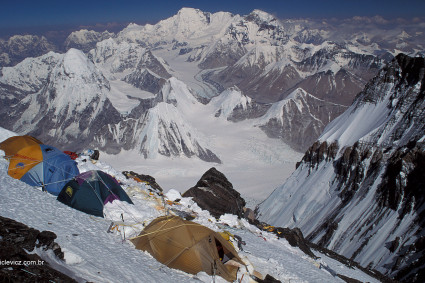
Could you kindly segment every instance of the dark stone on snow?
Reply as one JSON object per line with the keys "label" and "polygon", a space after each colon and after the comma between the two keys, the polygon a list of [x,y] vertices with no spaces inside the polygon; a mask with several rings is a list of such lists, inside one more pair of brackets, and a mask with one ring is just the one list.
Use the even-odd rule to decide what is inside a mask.
{"label": "dark stone on snow", "polygon": [[356,279],[351,278],[344,275],[338,274],[336,275],[343,280],[348,283],[361,283],[363,282]]}
{"label": "dark stone on snow", "polygon": [[267,274],[264,279],[260,279],[258,278],[257,277],[256,282],[261,283],[281,283],[281,281],[276,279],[270,275],[268,274]]}
{"label": "dark stone on snow", "polygon": [[192,197],[193,199],[202,209],[207,210],[215,217],[219,217],[225,214],[233,214],[243,218],[244,213],[243,208],[246,204],[245,200],[241,197],[240,193],[233,189],[232,184],[227,179],[224,174],[220,172],[215,168],[213,167],[204,174],[194,187],[191,188],[182,195],[184,197]]}
{"label": "dark stone on snow", "polygon": [[155,178],[149,175],[139,174],[132,171],[122,171],[123,175],[127,178],[131,178],[136,180],[137,181],[147,182],[152,188],[158,191],[162,192],[163,190],[156,181]]}
{"label": "dark stone on snow", "polygon": [[48,263],[35,253],[30,253],[36,248],[40,248],[44,250],[53,250],[54,254],[63,261],[64,255],[59,245],[53,241],[57,238],[53,232],[47,231],[39,231],[11,219],[0,216],[0,258],[1,262],[0,267],[0,282],[77,282],[64,274],[52,268]]}
{"label": "dark stone on snow", "polygon": [[278,237],[282,237],[286,239],[291,246],[298,247],[306,254],[315,259],[317,258],[314,254],[310,249],[308,243],[305,239],[300,229],[296,228],[292,229],[279,227],[274,230],[274,232]]}

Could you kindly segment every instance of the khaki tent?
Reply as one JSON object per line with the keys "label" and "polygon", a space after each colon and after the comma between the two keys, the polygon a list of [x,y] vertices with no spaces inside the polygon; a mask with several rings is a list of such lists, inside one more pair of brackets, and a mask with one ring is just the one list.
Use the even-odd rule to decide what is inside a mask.
{"label": "khaki tent", "polygon": [[178,269],[193,274],[203,271],[210,275],[218,275],[229,281],[233,281],[237,279],[237,273],[239,266],[244,264],[231,244],[227,241],[218,233],[206,227],[196,223],[188,221],[176,216],[163,216],[154,220],[136,237],[131,240],[137,249],[147,251],[159,261],[171,268]]}

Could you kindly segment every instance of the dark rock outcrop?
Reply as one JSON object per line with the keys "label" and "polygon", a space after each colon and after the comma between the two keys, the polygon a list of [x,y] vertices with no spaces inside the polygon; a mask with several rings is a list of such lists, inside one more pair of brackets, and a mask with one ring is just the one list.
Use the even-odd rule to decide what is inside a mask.
{"label": "dark rock outcrop", "polygon": [[125,177],[129,179],[130,178],[135,180],[139,182],[145,182],[149,185],[154,189],[160,192],[164,191],[156,181],[155,178],[149,175],[139,174],[135,172],[131,171],[124,171],[122,172]]}
{"label": "dark rock outcrop", "polygon": [[36,248],[40,248],[43,250],[52,250],[57,257],[63,260],[64,256],[59,245],[54,242],[56,236],[53,232],[47,231],[40,231],[8,218],[0,217],[0,258],[2,262],[0,265],[0,282],[77,282],[59,271],[54,270],[48,263],[35,253],[27,253],[32,251]]}
{"label": "dark rock outcrop", "polygon": [[277,236],[285,238],[291,246],[295,247],[299,247],[303,252],[313,258],[317,258],[314,254],[310,249],[308,240],[306,241],[300,229],[298,228],[291,229],[278,227],[274,231]]}
{"label": "dark rock outcrop", "polygon": [[225,214],[233,214],[242,217],[244,213],[242,208],[246,205],[245,201],[237,191],[233,189],[232,184],[227,179],[224,174],[220,172],[215,168],[213,167],[204,174],[194,187],[191,188],[182,195],[184,197],[192,197],[193,199],[202,209],[207,210],[215,217],[219,217]]}
{"label": "dark rock outcrop", "polygon": [[321,143],[320,141],[316,141],[316,142],[312,144],[305,154],[301,161],[296,164],[296,168],[298,168],[301,163],[307,163],[309,164],[311,168],[313,168],[318,165],[318,164],[324,160],[329,161],[334,159],[339,149],[338,143],[336,142],[332,142],[334,143],[328,145],[326,141]]}

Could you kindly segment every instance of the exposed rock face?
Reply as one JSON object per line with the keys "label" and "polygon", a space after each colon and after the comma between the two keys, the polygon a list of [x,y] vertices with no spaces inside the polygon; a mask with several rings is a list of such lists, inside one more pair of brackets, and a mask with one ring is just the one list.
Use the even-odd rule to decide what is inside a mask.
{"label": "exposed rock face", "polygon": [[171,76],[164,67],[159,61],[150,51],[146,51],[142,56],[136,67],[133,72],[125,76],[122,80],[138,88],[155,94],[159,92],[165,83]]}
{"label": "exposed rock face", "polygon": [[191,188],[182,195],[184,197],[192,197],[195,202],[203,209],[209,211],[213,216],[218,217],[227,213],[237,215],[242,218],[243,214],[243,208],[246,204],[245,201],[235,189],[234,191],[232,184],[227,179],[224,174],[220,172],[215,168],[213,167],[204,174],[194,187]]}
{"label": "exposed rock face", "polygon": [[312,168],[314,167],[324,160],[329,161],[334,159],[335,158],[339,148],[338,147],[338,143],[336,142],[333,143],[329,145],[328,146],[327,142],[319,143],[321,142],[317,141],[310,146],[310,147],[306,152],[301,162],[299,163],[297,163],[297,168],[301,163],[302,162],[309,163]]}
{"label": "exposed rock face", "polygon": [[419,57],[413,58],[400,54],[372,80],[356,98],[352,106],[345,112],[328,125],[321,137],[308,150],[294,173],[282,187],[278,189],[264,202],[260,206],[260,219],[279,226],[299,227],[310,241],[339,253],[358,262],[365,267],[370,267],[399,280],[409,282],[420,282],[424,275],[417,270],[424,270],[425,264],[424,228],[425,222],[425,202],[424,193],[425,175],[423,171],[425,156],[425,125],[424,121],[425,99],[425,59]]}
{"label": "exposed rock face", "polygon": [[29,35],[16,35],[11,37],[7,40],[0,40],[0,66],[13,66],[28,57],[35,57],[40,56],[49,52],[50,51],[55,51],[58,49],[43,36]]}
{"label": "exposed rock face", "polygon": [[[57,257],[63,260],[64,255],[59,245],[53,241],[57,237],[53,232],[47,231],[40,231],[30,228],[23,224],[10,219],[6,218],[0,216],[0,260],[5,262],[9,261],[9,264],[0,264],[0,281],[5,282],[77,282],[69,277],[51,268],[49,264],[35,253],[27,253],[34,250],[34,248],[40,248],[44,250],[52,250]],[[36,264],[23,265],[24,261],[31,261]]]}

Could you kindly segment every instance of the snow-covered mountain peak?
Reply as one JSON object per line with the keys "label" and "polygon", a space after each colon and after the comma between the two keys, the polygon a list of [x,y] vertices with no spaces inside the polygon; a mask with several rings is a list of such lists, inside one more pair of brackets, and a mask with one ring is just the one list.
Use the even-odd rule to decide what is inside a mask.
{"label": "snow-covered mountain peak", "polygon": [[301,114],[307,105],[306,99],[307,97],[317,99],[309,94],[305,90],[298,88],[292,92],[284,99],[278,102],[272,104],[272,105],[265,115],[257,120],[255,124],[261,125],[266,123],[273,119],[280,122],[280,124],[283,124],[285,119],[289,116],[289,112],[293,112],[295,110]]}
{"label": "snow-covered mountain peak", "polygon": [[115,37],[115,34],[107,31],[102,32],[98,32],[91,30],[83,29],[81,30],[72,32],[66,39],[64,44],[66,49],[74,48],[79,49],[85,52],[88,52],[95,47],[97,42],[101,41],[106,39]]}
{"label": "snow-covered mountain peak", "polygon": [[407,39],[411,37],[411,35],[410,35],[405,31],[404,30],[400,33],[399,38],[402,39]]}
{"label": "snow-covered mountain peak", "polygon": [[117,42],[117,40],[110,38],[97,43],[96,47],[90,51],[88,55],[105,73],[122,73],[126,71],[132,71],[137,65],[146,51],[146,49],[138,44],[124,41]]}
{"label": "snow-covered mountain peak", "polygon": [[92,114],[94,116],[102,110],[103,103],[107,100],[106,91],[109,91],[110,87],[109,83],[103,75],[81,50],[74,49],[70,49],[52,71],[50,78],[50,82],[45,90],[45,99],[51,99],[49,107],[53,108],[56,116],[61,114],[63,115],[72,113],[74,110],[78,113],[84,112],[90,103],[95,103],[96,106]]}
{"label": "snow-covered mountain peak", "polygon": [[237,87],[233,87],[225,90],[219,96],[215,97],[209,102],[209,106],[212,107],[214,115],[217,117],[221,117],[227,119],[231,116],[236,108],[240,108],[245,111],[251,103],[252,99],[247,96],[242,94],[242,93]]}
{"label": "snow-covered mountain peak", "polygon": [[256,120],[255,124],[264,130],[269,136],[279,138],[295,149],[300,151],[304,148],[308,148],[322,132],[326,124],[342,113],[347,108],[342,105],[327,102],[312,95],[301,88],[298,88],[293,91],[283,100],[273,103],[266,113],[261,117]]}
{"label": "snow-covered mountain peak", "polygon": [[100,32],[92,31],[94,30],[80,29],[82,30],[75,31],[70,34],[67,38],[65,42],[66,45],[72,42],[75,44],[85,44],[92,41],[101,39],[101,38],[106,36],[111,37],[115,34],[111,33],[107,32],[109,31]]}
{"label": "snow-covered mountain peak", "polygon": [[39,90],[46,82],[48,78],[50,72],[62,58],[64,56],[55,52],[50,52],[42,56],[35,58],[27,58],[20,63],[13,67],[4,67],[2,70],[2,75],[0,78],[0,82],[19,88],[26,91],[30,91]]}
{"label": "snow-covered mountain peak", "polygon": [[187,7],[182,7],[177,13],[180,22],[188,22],[186,23],[194,22],[198,21],[198,20],[204,23],[208,23],[208,18],[209,20],[210,13],[204,12],[198,9]]}
{"label": "snow-covered mountain peak", "polygon": [[95,66],[87,57],[83,52],[77,49],[71,48],[65,54],[63,58],[63,69],[66,75],[70,77],[80,76],[82,78],[90,78],[92,73],[98,73],[98,72]]}
{"label": "snow-covered mountain peak", "polygon": [[198,46],[207,42],[211,42],[212,38],[223,30],[233,18],[233,14],[222,12],[214,13],[214,14],[203,12],[197,9],[189,8],[182,8],[177,14],[167,19],[161,21],[154,25],[147,25],[141,26],[133,24],[128,26],[118,34],[118,39],[133,42],[138,42],[145,45],[153,45],[158,46],[159,42],[161,45],[172,44],[177,42],[183,46],[190,42]]}
{"label": "snow-covered mountain peak", "polygon": [[189,110],[193,105],[200,104],[196,99],[191,91],[186,84],[174,77],[172,77],[166,81],[157,97],[161,101],[171,104],[182,110]]}
{"label": "snow-covered mountain peak", "polygon": [[258,24],[265,23],[269,23],[273,22],[277,23],[277,21],[275,17],[268,13],[261,10],[255,9],[246,17],[248,20],[252,20],[256,22]]}

